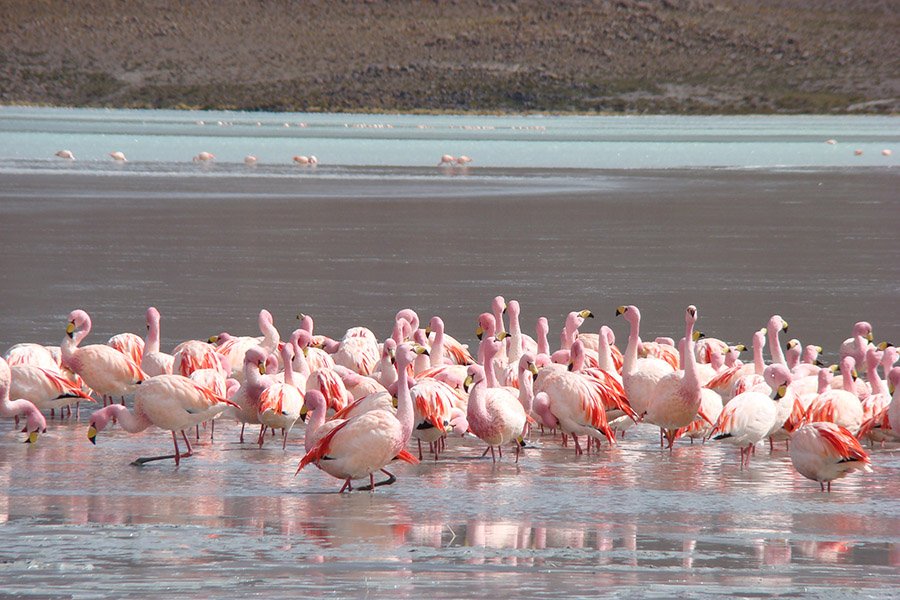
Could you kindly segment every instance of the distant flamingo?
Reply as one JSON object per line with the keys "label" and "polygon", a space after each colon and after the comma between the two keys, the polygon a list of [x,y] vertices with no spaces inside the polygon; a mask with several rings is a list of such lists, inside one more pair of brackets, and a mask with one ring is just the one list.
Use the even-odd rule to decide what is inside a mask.
{"label": "distant flamingo", "polygon": [[456,158],[456,165],[461,167],[465,167],[473,161],[469,156],[465,155],[461,155]]}
{"label": "distant flamingo", "polygon": [[247,155],[244,159],[244,164],[248,166],[253,166],[257,164],[258,160],[256,156],[252,155]]}
{"label": "distant flamingo", "polygon": [[[176,454],[138,459],[131,463],[140,465],[153,461],[174,458],[177,467],[181,459],[192,455],[192,449],[183,431],[201,423],[215,418],[230,406],[235,406],[232,402],[220,397],[189,379],[180,375],[160,375],[144,381],[135,394],[133,411],[119,405],[111,405],[95,412],[91,417],[88,433],[89,440],[96,445],[96,434],[105,428],[110,420],[118,422],[122,428],[130,433],[137,433],[153,425],[171,432]],[[187,453],[182,454],[179,449],[176,434],[180,430],[187,447]]]}
{"label": "distant flamingo", "polygon": [[214,154],[206,151],[202,151],[192,158],[193,162],[200,162],[205,163],[213,161],[216,158]]}
{"label": "distant flamingo", "polygon": [[[387,410],[374,410],[343,422],[317,441],[314,447],[308,451],[299,464],[297,473],[311,462],[331,475],[344,480],[344,484],[338,493],[352,489],[351,480],[369,476],[370,488],[373,492],[376,485],[386,485],[395,481],[395,477],[383,468],[396,458],[415,465],[419,461],[405,449],[413,428],[413,407],[407,379],[407,371],[417,355],[427,351],[421,347],[415,347],[405,343],[397,348],[398,380],[398,407],[396,415]],[[375,483],[374,472],[378,470],[385,472],[389,477],[388,481]]]}
{"label": "distant flamingo", "polygon": [[136,363],[120,352],[106,345],[91,345],[82,347],[78,346],[91,331],[91,320],[86,312],[80,309],[71,312],[68,317],[66,336],[61,344],[63,364],[81,377],[88,386],[105,397],[122,396],[133,391],[135,385],[147,378]]}
{"label": "distant flamingo", "polygon": [[859,443],[847,429],[833,423],[825,422],[814,422],[802,425],[791,436],[790,458],[794,467],[802,476],[820,483],[821,490],[831,491],[831,481],[843,477],[855,470],[871,472],[869,456]]}
{"label": "distant flamingo", "polygon": [[127,162],[127,160],[124,153],[120,151],[109,152],[109,155],[114,161],[119,162]]}
{"label": "distant flamingo", "polygon": [[75,160],[74,154],[69,150],[60,150],[55,153],[55,156],[68,160]]}
{"label": "distant flamingo", "polygon": [[20,399],[10,400],[11,370],[5,359],[0,358],[0,417],[11,418],[26,417],[26,425],[24,430],[28,435],[26,443],[36,443],[39,434],[46,431],[46,422],[44,417],[36,406],[29,401]]}
{"label": "distant flamingo", "polygon": [[439,162],[437,166],[442,167],[451,167],[455,162],[455,157],[451,155],[445,154],[441,156],[441,157]]}
{"label": "distant flamingo", "polygon": [[310,164],[310,158],[305,155],[296,155],[292,157],[292,161],[300,165],[306,166]]}

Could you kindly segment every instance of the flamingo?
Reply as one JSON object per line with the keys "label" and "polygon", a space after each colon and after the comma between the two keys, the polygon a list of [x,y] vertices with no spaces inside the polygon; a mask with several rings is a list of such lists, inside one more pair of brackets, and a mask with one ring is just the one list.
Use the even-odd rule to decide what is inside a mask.
{"label": "flamingo", "polygon": [[5,359],[0,358],[0,417],[17,418],[24,415],[27,421],[24,430],[28,435],[25,443],[35,443],[41,433],[46,432],[46,421],[38,408],[32,403],[23,399],[10,400],[11,369]]}
{"label": "flamingo", "polygon": [[85,311],[78,309],[69,314],[65,337],[61,345],[62,359],[64,365],[82,378],[87,385],[96,392],[106,397],[123,396],[133,390],[134,386],[146,379],[146,375],[135,362],[122,353],[106,345],[78,346],[91,331],[91,319]]}
{"label": "flamingo", "polygon": [[272,354],[276,351],[280,341],[279,331],[275,328],[272,314],[264,308],[258,315],[258,326],[263,337],[233,337],[229,335],[220,335],[211,337],[209,342],[216,344],[215,351],[228,357],[232,370],[232,376],[240,381],[243,376],[243,368],[244,356],[249,349],[259,346],[265,350],[267,354]]}
{"label": "flamingo", "polygon": [[[119,423],[123,429],[131,433],[141,432],[153,425],[171,431],[175,450],[175,455],[169,455],[136,459],[132,464],[142,465],[152,461],[174,458],[177,467],[181,459],[192,455],[192,449],[183,430],[216,418],[230,406],[237,406],[230,401],[218,396],[208,389],[181,375],[159,375],[143,382],[135,394],[133,410],[114,404],[97,411],[91,416],[87,438],[95,445],[97,433],[104,429],[111,420]],[[187,446],[187,453],[183,454],[179,450],[176,433],[180,431]]]}
{"label": "flamingo", "polygon": [[212,161],[216,158],[214,154],[206,151],[202,151],[192,158],[193,162],[198,162],[207,163]]}
{"label": "flamingo", "polygon": [[708,422],[711,420],[701,410],[702,389],[697,372],[694,346],[693,329],[698,317],[698,312],[695,306],[689,305],[685,312],[685,342],[683,366],[684,370],[676,371],[661,378],[658,382],[648,405],[645,420],[658,426],[663,429],[671,451],[679,428],[689,425],[698,414]]}
{"label": "flamingo", "polygon": [[244,164],[248,166],[254,166],[257,164],[258,160],[256,156],[252,155],[247,155],[244,159]]}
{"label": "flamingo", "polygon": [[617,307],[616,316],[622,316],[630,324],[630,333],[626,350],[623,356],[623,367],[622,371],[623,385],[631,406],[639,416],[647,412],[651,400],[655,392],[655,388],[662,378],[674,372],[672,365],[661,359],[650,357],[639,359],[637,355],[640,341],[639,333],[641,314],[637,307],[633,305]]}
{"label": "flamingo", "polygon": [[[781,378],[786,371],[778,371],[780,384],[776,390],[774,400],[767,395],[754,391],[749,391],[738,394],[725,405],[714,426],[707,436],[707,439],[720,440],[739,447],[741,455],[741,468],[749,467],[750,455],[755,444],[769,436],[771,431],[779,426],[779,404],[786,395],[786,382]],[[774,379],[775,375],[771,370],[775,368],[774,364],[766,368],[766,372]]]}
{"label": "flamingo", "polygon": [[768,341],[773,363],[786,365],[786,360],[778,339],[779,333],[788,331],[788,323],[779,315],[773,315],[769,320],[766,327],[768,336]]}
{"label": "flamingo", "polygon": [[267,353],[262,347],[253,347],[245,353],[242,366],[243,374],[243,379],[237,392],[233,398],[237,408],[234,412],[234,416],[242,425],[239,439],[242,444],[245,424],[259,424],[258,413],[259,399],[264,390],[274,385],[276,381],[274,377],[266,373],[266,365]]}
{"label": "flamingo", "polygon": [[417,381],[409,390],[413,400],[414,414],[414,428],[411,435],[418,441],[419,460],[422,460],[422,442],[428,443],[436,461],[440,451],[440,441],[446,434],[451,425],[452,413],[453,409],[460,401],[459,392],[445,383],[434,379],[425,378]]}
{"label": "flamingo", "polygon": [[277,383],[267,388],[261,393],[259,398],[257,419],[262,426],[258,440],[258,445],[263,447],[265,427],[283,430],[283,450],[286,449],[286,443],[287,437],[300,415],[304,399],[303,395],[295,384],[293,370],[294,347],[290,344],[284,344],[281,350],[282,359],[285,367],[283,383]]}
{"label": "flamingo", "polygon": [[388,480],[376,485],[392,484],[397,478],[383,468],[396,458],[416,465],[419,461],[405,449],[413,428],[413,412],[412,399],[409,392],[407,370],[417,355],[428,351],[424,347],[404,343],[397,348],[398,380],[398,404],[397,413],[385,410],[373,410],[345,421],[320,438],[301,460],[296,473],[311,463],[333,476],[345,480],[339,492],[352,489],[350,481],[368,476],[371,490],[375,489],[374,472],[380,470],[389,476]]}
{"label": "flamingo", "polygon": [[[525,412],[517,397],[506,388],[488,388],[484,367],[478,364],[467,367],[467,377],[464,383],[464,390],[469,393],[466,416],[471,432],[487,443],[493,460],[496,462],[494,447],[500,447],[504,444],[515,441],[516,445],[516,462],[518,462],[520,447],[523,442],[523,433],[527,420]],[[502,448],[499,455],[502,459]]]}
{"label": "flamingo", "polygon": [[32,403],[40,410],[53,410],[67,406],[74,401],[86,400],[92,402],[96,401],[78,386],[61,375],[55,370],[50,370],[32,365],[19,364],[10,366],[12,377],[9,392],[11,397],[24,399]]}
{"label": "flamingo", "polygon": [[75,157],[72,151],[68,150],[60,150],[55,153],[57,157],[68,160],[74,161]]}
{"label": "flamingo", "polygon": [[456,158],[456,165],[460,167],[465,167],[473,161],[469,156],[465,155],[461,155]]}
{"label": "flamingo", "polygon": [[305,155],[296,155],[292,157],[292,161],[300,165],[306,166],[310,164],[310,158]]}
{"label": "flamingo", "polygon": [[150,377],[157,375],[173,373],[174,356],[172,355],[160,352],[160,313],[156,308],[151,306],[146,310],[147,336],[144,345],[144,350],[140,364],[142,370]]}
{"label": "flamingo", "polygon": [[455,157],[449,154],[445,154],[441,156],[441,157],[439,162],[437,166],[440,167],[452,167],[455,161]]}
{"label": "flamingo", "polygon": [[114,151],[109,153],[109,155],[114,161],[122,163],[127,162],[126,156],[123,152],[119,151]]}
{"label": "flamingo", "polygon": [[853,379],[854,361],[851,356],[845,356],[841,362],[841,370],[844,382],[844,389],[830,389],[816,397],[807,410],[804,419],[809,422],[831,422],[841,426],[854,433],[858,432],[862,424],[864,414],[860,400],[853,391],[855,387]]}
{"label": "flamingo", "polygon": [[812,422],[800,426],[791,436],[790,458],[795,469],[806,478],[819,482],[822,491],[831,491],[831,481],[845,476],[855,470],[871,472],[869,456],[859,443],[847,429],[831,422]]}
{"label": "flamingo", "polygon": [[611,399],[612,395],[606,384],[580,373],[584,360],[583,343],[577,339],[572,347],[568,369],[546,369],[539,371],[534,390],[547,395],[549,401],[548,410],[555,418],[563,432],[572,436],[575,443],[575,451],[577,455],[584,454],[577,436],[582,435],[601,441],[605,439],[614,444],[615,435],[609,426],[606,415],[606,404],[603,397]]}
{"label": "flamingo", "polygon": [[874,338],[871,324],[865,321],[856,322],[853,328],[851,337],[843,341],[839,351],[841,359],[850,355],[861,372],[865,371],[865,355]]}

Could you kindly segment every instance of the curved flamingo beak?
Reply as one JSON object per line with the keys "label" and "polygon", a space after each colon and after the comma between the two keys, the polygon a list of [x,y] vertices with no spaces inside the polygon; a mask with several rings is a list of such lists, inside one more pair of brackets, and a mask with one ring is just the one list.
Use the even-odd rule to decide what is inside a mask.
{"label": "curved flamingo beak", "polygon": [[66,329],[66,333],[68,337],[72,338],[76,327],[74,322],[71,321],[67,323]]}
{"label": "curved flamingo beak", "polygon": [[96,445],[96,438],[97,432],[96,428],[92,425],[91,425],[88,430],[88,434],[87,435],[89,440],[92,444]]}
{"label": "curved flamingo beak", "polygon": [[619,316],[623,315],[626,311],[626,307],[624,306],[618,306],[616,310],[615,316]]}
{"label": "curved flamingo beak", "polygon": [[475,332],[478,340],[481,340],[484,334],[484,330],[480,325],[476,328]]}

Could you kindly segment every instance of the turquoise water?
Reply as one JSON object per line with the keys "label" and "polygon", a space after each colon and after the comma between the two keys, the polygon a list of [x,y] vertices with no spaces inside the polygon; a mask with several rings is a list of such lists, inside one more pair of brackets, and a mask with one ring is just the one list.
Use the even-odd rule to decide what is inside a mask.
{"label": "turquoise water", "polygon": [[[211,111],[131,110],[0,107],[0,170],[62,168],[67,162],[53,156],[58,149],[70,149],[78,161],[68,169],[103,170],[113,164],[107,153],[122,150],[129,159],[128,171],[182,170],[200,150],[215,153],[217,167],[203,172],[218,172],[245,169],[243,158],[252,153],[260,160],[257,168],[270,168],[274,173],[291,164],[293,155],[317,155],[321,167],[434,167],[443,154],[471,156],[473,167],[607,169],[688,168],[777,168],[893,166],[900,160],[900,118],[875,116],[614,116],[455,116],[324,114]],[[881,154],[885,148],[898,151],[891,156]]]}

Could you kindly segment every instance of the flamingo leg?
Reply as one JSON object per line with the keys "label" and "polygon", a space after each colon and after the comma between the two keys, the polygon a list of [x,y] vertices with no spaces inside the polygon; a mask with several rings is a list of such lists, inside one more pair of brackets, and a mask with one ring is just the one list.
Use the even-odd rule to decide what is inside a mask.
{"label": "flamingo leg", "polygon": [[283,445],[282,443],[283,450],[286,450],[286,446],[287,436],[288,432],[283,430]]}
{"label": "flamingo leg", "polygon": [[242,423],[240,435],[240,443],[244,443],[244,433],[245,423]]}
{"label": "flamingo leg", "polygon": [[496,462],[496,458],[493,446],[489,446],[490,452],[491,450],[492,460],[495,464]]}
{"label": "flamingo leg", "polygon": [[180,452],[177,441],[177,437],[174,431],[172,431],[172,435],[175,448],[175,462],[177,467],[180,463]]}
{"label": "flamingo leg", "polygon": [[383,481],[375,482],[374,479],[374,474],[370,474],[370,479],[371,483],[370,486],[366,486],[357,488],[357,490],[362,491],[374,491],[375,487],[390,485],[396,482],[396,477],[391,473],[385,469],[381,469],[381,472],[385,473],[388,477],[388,479]]}
{"label": "flamingo leg", "polygon": [[515,448],[516,451],[515,462],[517,464],[519,459],[520,451],[520,446],[517,442]]}
{"label": "flamingo leg", "polygon": [[502,460],[502,446],[499,446],[498,444],[497,448],[499,455],[499,456]]}
{"label": "flamingo leg", "polygon": [[481,456],[481,458],[484,458],[487,454],[489,451],[493,453],[492,447],[490,446],[487,447]]}
{"label": "flamingo leg", "polygon": [[342,487],[339,491],[339,494],[344,492],[345,490],[352,491],[351,482],[350,478],[346,479]]}
{"label": "flamingo leg", "polygon": [[200,437],[199,432],[199,424],[195,425],[195,431],[196,441],[199,441]]}
{"label": "flamingo leg", "polygon": [[423,459],[422,446],[421,439],[417,439],[418,445],[418,457],[420,461]]}
{"label": "flamingo leg", "polygon": [[182,435],[184,440],[187,447],[187,453],[182,455],[182,457],[187,457],[192,456],[193,452],[191,445],[184,431],[182,429]]}
{"label": "flamingo leg", "polygon": [[831,491],[831,482],[830,480],[827,484],[827,492],[830,493]]}
{"label": "flamingo leg", "polygon": [[261,425],[260,431],[257,442],[260,448],[263,446],[264,442],[266,427],[265,425]]}
{"label": "flamingo leg", "polygon": [[215,420],[212,420],[210,426],[211,435],[210,440],[211,442],[214,441],[214,436]]}

